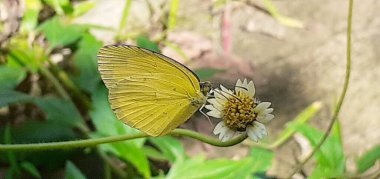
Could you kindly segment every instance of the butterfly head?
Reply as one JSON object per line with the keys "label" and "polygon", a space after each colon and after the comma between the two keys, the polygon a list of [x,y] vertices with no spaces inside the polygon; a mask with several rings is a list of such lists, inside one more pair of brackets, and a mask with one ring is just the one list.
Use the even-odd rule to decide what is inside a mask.
{"label": "butterfly head", "polygon": [[208,95],[212,89],[212,83],[208,81],[204,81],[206,82],[201,82],[200,84],[200,88],[202,93],[204,96],[208,96]]}

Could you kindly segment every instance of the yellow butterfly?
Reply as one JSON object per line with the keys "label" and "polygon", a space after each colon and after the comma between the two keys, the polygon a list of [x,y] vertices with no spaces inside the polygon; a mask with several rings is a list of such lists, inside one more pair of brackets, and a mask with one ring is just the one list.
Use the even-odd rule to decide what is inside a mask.
{"label": "yellow butterfly", "polygon": [[211,89],[211,82],[200,82],[199,78],[188,68],[176,61],[159,53],[154,52],[143,48],[127,45],[109,45],[100,49],[98,56],[98,64],[101,77],[109,91],[109,100],[112,108],[117,117],[128,125],[152,136],[159,136],[164,135],[176,128],[187,120],[200,108],[206,103],[207,96]]}

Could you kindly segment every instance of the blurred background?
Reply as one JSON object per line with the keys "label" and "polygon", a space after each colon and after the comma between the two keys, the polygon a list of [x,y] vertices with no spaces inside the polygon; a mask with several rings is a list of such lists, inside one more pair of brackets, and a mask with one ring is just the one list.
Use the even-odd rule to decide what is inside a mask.
{"label": "blurred background", "polygon": [[[340,0],[323,2],[316,0],[191,0],[23,0],[0,0],[0,144],[66,141],[136,133],[137,132],[117,120],[109,107],[107,96],[108,92],[98,76],[96,56],[99,48],[108,44],[120,43],[136,45],[160,52],[179,61],[195,71],[201,79],[213,81],[215,89],[220,83],[232,89],[237,79],[248,78],[254,80],[258,98],[272,103],[275,118],[267,127],[269,134],[265,140],[257,144],[247,140],[238,145],[226,148],[215,147],[191,139],[171,136],[126,141],[73,150],[55,150],[39,152],[18,152],[0,151],[0,178],[238,178],[283,178],[310,152],[323,135],[340,94],[345,72],[347,15],[348,1]],[[346,100],[331,135],[312,160],[294,177],[299,178],[350,178],[379,177],[380,139],[380,121],[376,114],[380,109],[380,85],[377,81],[380,77],[380,30],[380,2],[375,0],[359,1],[354,4],[353,26],[352,73]],[[204,116],[197,114],[181,127],[212,135],[213,128]],[[213,120],[214,125],[219,121]]]}

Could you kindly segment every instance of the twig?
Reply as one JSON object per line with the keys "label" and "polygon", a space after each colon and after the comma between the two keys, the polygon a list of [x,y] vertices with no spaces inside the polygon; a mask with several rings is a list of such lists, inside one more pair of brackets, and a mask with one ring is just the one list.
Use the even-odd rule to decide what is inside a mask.
{"label": "twig", "polygon": [[342,91],[340,97],[336,106],[328,127],[325,133],[322,138],[318,143],[313,150],[296,168],[287,178],[290,178],[300,170],[312,157],[320,148],[326,140],[329,135],[338,116],[341,108],[344,101],[349,84],[351,65],[351,42],[352,22],[352,18],[353,0],[349,0],[348,13],[348,17],[347,24],[348,22],[347,31],[347,45],[346,58],[347,56],[346,63],[346,71],[344,83]]}

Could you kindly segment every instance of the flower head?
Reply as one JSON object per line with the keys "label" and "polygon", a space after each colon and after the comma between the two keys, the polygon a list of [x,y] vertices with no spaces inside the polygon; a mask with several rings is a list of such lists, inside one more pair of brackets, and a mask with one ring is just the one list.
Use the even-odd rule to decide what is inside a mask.
{"label": "flower head", "polygon": [[220,84],[220,89],[214,89],[214,98],[209,98],[207,101],[211,104],[204,106],[210,111],[206,114],[216,118],[220,118],[223,120],[217,124],[213,131],[215,135],[219,135],[219,139],[223,141],[229,140],[237,134],[241,134],[246,132],[251,139],[257,142],[265,136],[268,135],[264,124],[268,122],[274,118],[274,115],[269,113],[273,112],[273,108],[268,107],[272,104],[269,102],[259,102],[255,96],[255,87],[253,82],[244,79],[243,83],[240,79],[236,83],[234,91],[228,89],[221,85]]}

